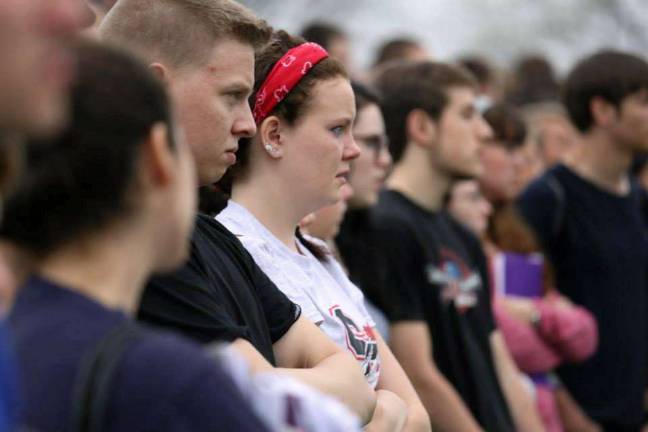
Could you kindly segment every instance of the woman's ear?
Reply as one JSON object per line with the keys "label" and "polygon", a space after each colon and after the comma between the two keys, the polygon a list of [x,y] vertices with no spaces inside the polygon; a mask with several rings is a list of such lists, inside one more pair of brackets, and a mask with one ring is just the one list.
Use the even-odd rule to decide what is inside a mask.
{"label": "woman's ear", "polygon": [[276,116],[270,116],[263,120],[263,121],[259,127],[258,133],[264,150],[271,158],[282,158],[284,150],[281,137],[283,124],[281,120]]}
{"label": "woman's ear", "polygon": [[406,116],[406,133],[407,139],[416,145],[423,147],[429,147],[436,141],[437,131],[437,123],[432,119],[428,113],[420,109],[414,109]]}

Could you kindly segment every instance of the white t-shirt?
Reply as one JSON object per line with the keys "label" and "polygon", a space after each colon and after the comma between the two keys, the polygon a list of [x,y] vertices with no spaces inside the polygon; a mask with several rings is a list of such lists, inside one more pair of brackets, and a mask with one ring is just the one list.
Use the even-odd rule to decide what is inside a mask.
{"label": "white t-shirt", "polygon": [[[259,266],[284,294],[301,307],[303,315],[316,324],[337,344],[351,353],[360,364],[369,384],[375,388],[379,379],[380,363],[374,329],[375,324],[364,305],[363,294],[348,278],[333,256],[325,262],[321,262],[296,240],[301,253],[296,253],[281,242],[268,230],[245,208],[230,200],[227,207],[216,218],[239,238]],[[326,248],[325,242],[309,237],[309,241]]]}

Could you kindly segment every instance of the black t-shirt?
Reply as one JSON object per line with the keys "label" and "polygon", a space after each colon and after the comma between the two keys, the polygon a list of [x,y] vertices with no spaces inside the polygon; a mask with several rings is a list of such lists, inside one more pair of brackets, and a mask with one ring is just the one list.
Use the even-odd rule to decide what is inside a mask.
{"label": "black t-shirt", "polygon": [[514,431],[510,414],[497,378],[489,337],[495,328],[491,309],[486,260],[478,240],[444,212],[430,213],[396,191],[383,191],[371,216],[376,239],[382,247],[381,252],[382,281],[384,288],[397,292],[398,303],[391,314],[390,321],[426,321],[431,335],[434,361],[444,375],[454,387],[485,431]]}
{"label": "black t-shirt", "polygon": [[179,332],[202,343],[210,343],[216,340],[233,341],[239,338],[247,339],[270,363],[275,364],[272,345],[284,335],[299,317],[300,309],[285,296],[261,270],[236,237],[217,221],[210,217],[201,214],[196,217],[196,224],[192,239],[190,259],[183,267],[169,275],[153,278],[144,291],[138,314],[138,319]]}
{"label": "black t-shirt", "polygon": [[648,335],[646,331],[648,308],[648,231],[640,209],[640,192],[637,184],[632,184],[631,194],[624,196],[618,196],[605,191],[579,176],[564,165],[558,165],[536,180],[523,192],[517,204],[521,213],[538,235],[555,269],[557,289],[575,303],[584,306],[594,314],[599,323],[599,347],[597,352],[583,364],[562,366],[558,371],[561,378],[579,403],[594,420],[635,427],[641,423],[643,394],[646,381],[646,359],[648,344]]}
{"label": "black t-shirt", "polygon": [[[172,335],[161,334],[139,327],[139,335],[119,357],[108,394],[100,395],[107,399],[105,431],[203,431],[230,430],[254,432],[267,429],[257,417],[232,380],[214,359],[207,356],[199,345]],[[75,387],[86,353],[95,352],[99,344],[110,331],[130,320],[124,313],[109,309],[89,298],[67,288],[34,276],[20,291],[8,320],[8,328],[14,344],[18,361],[23,401],[20,430],[62,432],[71,430],[72,413]]]}
{"label": "black t-shirt", "polygon": [[335,239],[340,255],[349,275],[349,279],[362,290],[367,299],[381,311],[390,317],[397,297],[392,290],[383,290],[383,285],[376,280],[380,276],[380,272],[385,271],[381,267],[376,265],[381,259],[381,248],[373,241],[374,235],[370,219],[371,213],[369,208],[350,209],[346,212],[338,234]]}

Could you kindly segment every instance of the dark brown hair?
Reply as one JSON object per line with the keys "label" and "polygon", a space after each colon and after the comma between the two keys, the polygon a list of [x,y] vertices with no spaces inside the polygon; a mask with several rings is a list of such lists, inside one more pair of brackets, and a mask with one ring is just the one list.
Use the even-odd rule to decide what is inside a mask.
{"label": "dark brown hair", "polygon": [[378,49],[374,63],[374,67],[382,65],[393,61],[402,60],[406,60],[407,58],[408,51],[421,47],[420,43],[415,39],[407,37],[399,37],[385,41]]}
{"label": "dark brown hair", "polygon": [[506,97],[506,100],[518,106],[544,102],[558,101],[560,97],[560,85],[555,75],[553,67],[547,58],[541,55],[530,55],[520,59],[515,67]]}
{"label": "dark brown hair", "polygon": [[517,109],[512,105],[504,103],[499,103],[488,108],[484,113],[484,118],[493,131],[493,135],[494,141],[508,149],[514,149],[523,145],[527,134],[527,128],[521,115]]}
{"label": "dark brown hair", "polygon": [[382,102],[382,99],[376,89],[364,84],[354,80],[351,83],[355,98],[356,106],[356,114],[360,112],[365,106],[373,104],[380,106]]}
{"label": "dark brown hair", "polygon": [[582,132],[589,130],[593,122],[590,106],[591,100],[597,96],[619,108],[624,98],[643,89],[648,90],[648,64],[644,59],[627,53],[616,51],[602,51],[580,61],[569,74],[563,87],[563,101],[573,124]]}
{"label": "dark brown hair", "polygon": [[483,86],[490,84],[496,77],[492,67],[486,59],[478,56],[467,56],[458,60],[458,64],[471,72],[479,84]]}
{"label": "dark brown hair", "polygon": [[156,123],[164,123],[169,129],[168,137],[173,137],[172,123],[169,102],[163,86],[144,64],[117,50],[91,43],[85,43],[77,49],[78,64],[76,80],[71,89],[71,121],[67,128],[55,137],[45,140],[31,140],[25,147],[25,170],[16,181],[14,190],[5,203],[5,214],[0,235],[31,253],[43,257],[69,242],[77,241],[81,237],[98,231],[114,221],[127,215],[137,206],[132,192],[136,186],[137,170],[142,145]]}
{"label": "dark brown hair", "polygon": [[341,39],[346,38],[345,33],[338,27],[330,23],[319,21],[315,21],[310,23],[302,30],[301,35],[304,39],[310,42],[314,42],[320,45],[325,49],[329,49],[335,39]]}
{"label": "dark brown hair", "polygon": [[399,161],[404,154],[408,140],[406,125],[406,119],[412,110],[421,109],[428,113],[433,120],[439,120],[448,102],[447,90],[456,87],[463,87],[476,88],[476,82],[473,76],[466,70],[459,66],[429,61],[422,62],[401,62],[387,67],[378,76],[375,83],[383,98],[382,108],[387,134],[390,144],[390,151],[395,164]]}

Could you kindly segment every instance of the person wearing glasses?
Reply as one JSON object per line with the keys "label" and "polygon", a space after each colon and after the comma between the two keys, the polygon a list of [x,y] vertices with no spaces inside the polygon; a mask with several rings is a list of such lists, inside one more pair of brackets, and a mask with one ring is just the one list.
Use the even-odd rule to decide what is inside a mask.
{"label": "person wearing glasses", "polygon": [[350,279],[365,293],[368,311],[372,316],[381,335],[387,340],[389,336],[389,324],[383,312],[389,305],[389,294],[379,292],[377,284],[370,283],[375,268],[367,263],[375,262],[372,258],[378,251],[371,246],[368,216],[369,210],[378,200],[378,193],[382,188],[392,163],[384,122],[380,107],[381,99],[379,94],[375,89],[356,82],[352,82],[356,103],[356,118],[353,130],[353,137],[360,150],[360,155],[352,162],[348,182],[354,192],[347,202],[348,208],[335,241],[342,261],[346,266]]}

